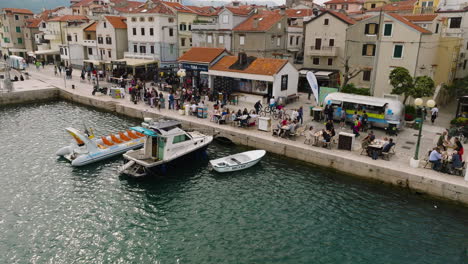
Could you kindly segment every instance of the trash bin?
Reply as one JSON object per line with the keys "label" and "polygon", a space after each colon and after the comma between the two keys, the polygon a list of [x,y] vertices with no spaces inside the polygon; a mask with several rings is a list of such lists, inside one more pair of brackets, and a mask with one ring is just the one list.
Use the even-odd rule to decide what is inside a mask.
{"label": "trash bin", "polygon": [[322,119],[322,115],[323,109],[320,107],[314,107],[313,110],[314,114],[313,112],[313,117],[314,121],[321,121]]}
{"label": "trash bin", "polygon": [[259,117],[258,120],[258,130],[267,131],[268,133],[271,129],[271,118],[267,117]]}
{"label": "trash bin", "polygon": [[315,107],[311,106],[309,107],[310,109],[310,116],[313,117],[314,116],[313,112],[313,108]]}

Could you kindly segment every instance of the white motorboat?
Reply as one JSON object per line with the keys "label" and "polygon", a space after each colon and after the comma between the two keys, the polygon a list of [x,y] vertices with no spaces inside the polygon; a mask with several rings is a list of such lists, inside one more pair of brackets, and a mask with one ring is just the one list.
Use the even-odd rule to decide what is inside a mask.
{"label": "white motorboat", "polygon": [[267,152],[264,150],[252,150],[254,151],[249,151],[236,154],[213,160],[210,160],[210,165],[211,163],[212,168],[218,172],[228,172],[242,170],[253,166],[259,162]]}
{"label": "white motorboat", "polygon": [[115,135],[113,134],[96,139],[93,134],[86,135],[73,128],[68,128],[64,129],[75,139],[75,142],[68,146],[59,149],[56,153],[57,156],[61,156],[70,161],[72,166],[81,166],[85,165],[119,155],[133,149],[141,148],[144,143],[144,135],[140,133],[131,131],[121,132]]}
{"label": "white motorboat", "polygon": [[[213,136],[208,136],[196,131],[192,132],[187,132],[181,129],[179,125],[175,126],[165,125],[163,126],[159,123],[143,123],[143,127],[132,127],[131,130],[136,131],[145,135],[145,143],[143,148],[138,150],[131,150],[122,155],[128,162],[119,168],[119,173],[135,177],[141,177],[146,175],[160,172],[164,174],[166,171],[166,164],[173,162],[189,155],[204,151],[213,140]],[[181,122],[173,121],[179,124]]]}

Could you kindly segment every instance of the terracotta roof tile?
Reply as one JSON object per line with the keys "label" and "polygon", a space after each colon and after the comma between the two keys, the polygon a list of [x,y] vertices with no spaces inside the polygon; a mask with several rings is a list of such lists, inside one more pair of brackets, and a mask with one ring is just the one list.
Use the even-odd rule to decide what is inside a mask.
{"label": "terracotta roof tile", "polygon": [[79,20],[89,21],[89,18],[85,17],[87,16],[75,15],[63,15],[65,16],[61,16],[53,18],[48,20],[48,22],[59,22],[76,21],[81,21]]}
{"label": "terracotta roof tile", "polygon": [[331,0],[323,3],[326,5],[329,4],[363,4],[364,2],[365,1],[357,0]]}
{"label": "terracotta roof tile", "polygon": [[[275,12],[264,11],[260,13],[250,16],[248,19],[241,23],[232,30],[235,31],[252,31],[261,32],[266,31],[268,30],[283,18],[283,16]],[[256,19],[257,26],[254,26],[254,22]]]}
{"label": "terracotta roof tile", "polygon": [[386,14],[401,22],[414,29],[415,29],[420,32],[426,34],[431,34],[431,32],[421,27],[414,24],[408,20],[401,16],[397,14],[393,13],[388,13]]}
{"label": "terracotta roof tile", "polygon": [[222,48],[217,48],[197,47],[193,47],[177,59],[179,60],[177,61],[186,61],[195,62],[206,63],[210,63],[214,60],[226,50]]}
{"label": "terracotta roof tile", "polygon": [[88,26],[85,29],[84,27],[84,31],[89,32],[96,32],[97,27],[97,23],[95,22],[94,22]]}
{"label": "terracotta roof tile", "polygon": [[230,11],[235,15],[245,16],[249,15],[253,8],[249,6],[250,7],[226,7],[224,8]]}
{"label": "terracotta roof tile", "polygon": [[349,24],[354,24],[356,23],[355,20],[354,20],[346,15],[340,12],[338,12],[331,10],[326,11],[330,13],[331,13],[331,14],[345,22]]}
{"label": "terracotta roof tile", "polygon": [[[313,14],[313,13],[312,9],[287,9],[286,11],[285,9],[286,16],[292,18],[304,17],[308,16],[312,16]],[[276,10],[277,13],[281,12],[279,11],[281,10]]]}
{"label": "terracotta roof tile", "polygon": [[115,29],[125,29],[127,28],[126,19],[125,17],[119,16],[105,16],[105,17],[112,25]]}
{"label": "terracotta roof tile", "polygon": [[378,12],[382,10],[382,11],[389,12],[408,11],[413,11],[413,10],[415,3],[419,0],[405,0],[407,1],[394,2],[372,9],[367,10],[367,12]]}
{"label": "terracotta roof tile", "polygon": [[40,18],[36,18],[34,19],[27,19],[26,22],[27,23],[26,27],[31,28],[38,28],[40,24],[40,22],[44,19]]}
{"label": "terracotta roof tile", "polygon": [[33,12],[31,10],[18,8],[2,8],[3,12],[8,12],[22,14],[31,14],[32,16]]}
{"label": "terracotta roof tile", "polygon": [[193,10],[198,14],[204,16],[213,16],[218,15],[218,13],[223,9],[209,6],[186,6],[189,8]]}
{"label": "terracotta roof tile", "polygon": [[127,1],[125,6],[114,7],[114,11],[115,10],[121,13],[127,13],[131,10],[130,9],[134,10],[133,9],[137,8],[143,4],[142,2],[134,1]]}
{"label": "terracotta roof tile", "polygon": [[150,3],[142,3],[138,6],[134,8],[129,8],[127,12],[128,13],[156,13],[161,14],[174,15],[174,13],[170,8],[159,1],[152,0],[152,2]]}
{"label": "terracotta roof tile", "polygon": [[419,21],[432,21],[439,15],[435,14],[421,14],[419,15],[402,15],[402,16],[410,21],[416,22]]}
{"label": "terracotta roof tile", "polygon": [[288,61],[283,59],[261,58],[256,58],[245,70],[232,69],[228,68],[238,61],[238,56],[225,56],[209,69],[212,70],[232,72],[236,72],[250,74],[254,74],[271,76],[279,72],[284,66]]}
{"label": "terracotta roof tile", "polygon": [[170,2],[162,1],[162,3],[171,8],[175,11],[177,12],[188,13],[196,13],[195,11],[189,8],[188,7],[176,2]]}
{"label": "terracotta roof tile", "polygon": [[95,0],[83,0],[79,2],[72,5],[71,6],[71,7],[75,7],[88,6],[94,3],[92,2]]}

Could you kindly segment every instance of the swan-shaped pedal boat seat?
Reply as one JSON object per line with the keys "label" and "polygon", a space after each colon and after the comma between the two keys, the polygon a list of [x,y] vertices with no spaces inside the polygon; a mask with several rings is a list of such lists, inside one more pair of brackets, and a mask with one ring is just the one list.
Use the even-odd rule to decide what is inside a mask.
{"label": "swan-shaped pedal boat seat", "polygon": [[126,141],[130,141],[131,139],[130,137],[126,136],[123,132],[119,132],[119,136],[121,140]]}
{"label": "swan-shaped pedal boat seat", "polygon": [[118,144],[124,143],[123,142],[123,141],[119,139],[113,134],[110,135],[112,141]]}
{"label": "swan-shaped pedal boat seat", "polygon": [[141,137],[136,135],[132,132],[132,131],[128,130],[126,131],[128,136],[133,139],[137,139]]}
{"label": "swan-shaped pedal boat seat", "polygon": [[101,138],[102,142],[106,145],[111,146],[115,145],[115,144],[107,139],[107,137],[102,136]]}

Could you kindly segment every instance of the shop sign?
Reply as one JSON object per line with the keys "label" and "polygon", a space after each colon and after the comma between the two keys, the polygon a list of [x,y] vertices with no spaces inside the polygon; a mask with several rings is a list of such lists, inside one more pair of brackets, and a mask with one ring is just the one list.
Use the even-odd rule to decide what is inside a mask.
{"label": "shop sign", "polygon": [[182,63],[182,68],[187,70],[198,71],[208,71],[208,66],[206,65],[190,64]]}

